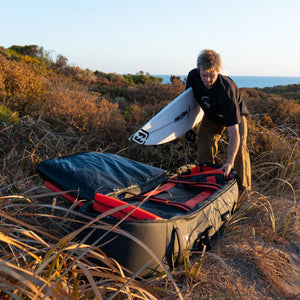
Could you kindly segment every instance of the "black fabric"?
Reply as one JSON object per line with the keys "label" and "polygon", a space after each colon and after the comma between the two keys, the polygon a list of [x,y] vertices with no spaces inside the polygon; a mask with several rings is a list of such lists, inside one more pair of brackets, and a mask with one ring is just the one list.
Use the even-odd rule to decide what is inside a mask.
{"label": "black fabric", "polygon": [[199,69],[193,69],[188,73],[186,88],[192,87],[196,99],[201,107],[211,120],[217,123],[224,124],[226,127],[235,125],[241,123],[241,114],[248,115],[249,113],[236,85],[232,79],[226,76],[219,74],[215,83],[211,89],[207,89],[204,85],[201,79]]}
{"label": "black fabric", "polygon": [[165,170],[151,166],[113,154],[92,152],[88,152],[75,155],[72,155],[44,161],[38,167],[38,172],[42,178],[54,184],[62,190],[72,190],[80,195],[80,197],[93,200],[96,193],[116,196],[125,191],[131,191],[135,193],[145,192],[154,188],[168,177]]}
{"label": "black fabric", "polygon": [[[140,270],[146,264],[149,266],[140,273],[141,276],[147,276],[159,273],[163,271],[162,267],[154,260],[152,255],[141,246],[141,242],[150,248],[165,264],[170,271],[176,266],[182,262],[184,255],[189,255],[191,250],[202,245],[202,238],[210,239],[220,228],[223,223],[222,216],[229,214],[230,216],[236,205],[238,198],[238,187],[235,179],[233,179],[210,197],[209,199],[196,207],[188,214],[175,214],[170,211],[171,219],[155,220],[136,220],[124,221],[119,224],[117,228],[114,226],[119,220],[107,216],[104,223],[100,221],[79,233],[75,240],[84,239],[89,236],[85,243],[94,244],[109,256],[115,259],[122,265],[134,273]],[[84,215],[95,217],[100,213],[93,210],[93,202],[91,201],[82,206],[79,211],[83,214],[79,221],[90,222],[90,219],[85,219]],[[122,230],[133,235],[134,239],[121,234]],[[114,230],[108,234],[109,226],[105,224],[112,224]],[[76,222],[73,227],[77,229],[82,226]],[[138,244],[136,240],[140,241]]]}

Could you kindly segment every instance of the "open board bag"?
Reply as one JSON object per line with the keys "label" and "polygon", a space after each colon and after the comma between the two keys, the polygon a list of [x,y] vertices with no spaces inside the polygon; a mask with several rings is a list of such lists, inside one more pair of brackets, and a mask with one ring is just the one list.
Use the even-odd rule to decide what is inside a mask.
{"label": "open board bag", "polygon": [[[87,228],[78,235],[76,239],[86,239],[86,243],[94,244],[102,249],[106,255],[115,259],[123,266],[133,273],[140,271],[139,275],[146,276],[163,271],[165,266],[170,270],[181,263],[185,253],[197,248],[202,241],[213,236],[235,209],[238,198],[238,189],[236,177],[234,172],[227,178],[218,170],[217,166],[201,166],[197,165],[181,167],[179,173],[171,173],[165,170],[112,154],[93,152],[87,152],[43,161],[38,167],[39,174],[45,181],[45,185],[52,190],[58,192],[69,191],[60,194],[70,202],[78,202],[79,211],[83,216],[88,216],[87,222],[103,213],[108,215],[101,220],[103,226],[93,231]],[[110,225],[118,224],[116,228],[110,232],[106,230],[105,224]],[[163,265],[159,263],[157,259],[162,261]]]}

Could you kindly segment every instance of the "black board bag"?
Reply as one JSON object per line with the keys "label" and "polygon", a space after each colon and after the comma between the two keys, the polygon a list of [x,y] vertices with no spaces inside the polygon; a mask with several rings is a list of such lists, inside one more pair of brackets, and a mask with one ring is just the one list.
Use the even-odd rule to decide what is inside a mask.
{"label": "black board bag", "polygon": [[[93,152],[87,152],[43,161],[38,167],[38,173],[45,181],[46,186],[55,192],[72,191],[60,194],[70,202],[77,202],[83,224],[90,222],[104,212],[107,216],[101,220],[102,226],[95,226],[96,230],[92,230],[93,226],[82,231],[75,239],[80,240],[85,239],[85,243],[94,244],[102,249],[106,255],[115,259],[130,272],[140,272],[139,275],[145,276],[164,271],[165,267],[171,270],[182,262],[184,254],[199,247],[203,240],[211,238],[220,228],[236,207],[239,193],[236,176],[234,171],[227,177],[222,173],[218,171],[218,166],[194,165],[184,166],[174,173],[113,154]],[[109,230],[118,223],[114,231]]]}

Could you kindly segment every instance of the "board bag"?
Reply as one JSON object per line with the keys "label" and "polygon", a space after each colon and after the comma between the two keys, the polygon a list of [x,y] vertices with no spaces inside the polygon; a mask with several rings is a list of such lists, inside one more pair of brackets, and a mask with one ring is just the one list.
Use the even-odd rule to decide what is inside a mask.
{"label": "board bag", "polygon": [[[80,219],[87,223],[103,213],[108,215],[101,219],[102,227],[98,226],[92,234],[92,228],[87,228],[77,236],[77,240],[84,239],[90,234],[89,238],[84,242],[98,246],[110,257],[115,259],[130,272],[138,272],[142,276],[147,276],[162,271],[166,268],[170,270],[182,263],[184,254],[197,249],[204,239],[209,240],[218,230],[235,209],[238,198],[238,189],[236,175],[234,171],[226,178],[223,173],[218,171],[218,166],[196,165],[183,166],[174,173],[113,154],[93,152],[87,152],[43,161],[38,167],[38,173],[44,180],[47,187],[56,192],[60,192],[62,197],[73,203],[77,203],[81,214]],[[112,231],[106,228],[111,228],[118,223],[117,228]]]}

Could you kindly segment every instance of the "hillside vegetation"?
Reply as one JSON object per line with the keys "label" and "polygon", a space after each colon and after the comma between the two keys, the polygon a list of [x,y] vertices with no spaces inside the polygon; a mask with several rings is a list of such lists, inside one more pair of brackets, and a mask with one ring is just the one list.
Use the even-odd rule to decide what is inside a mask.
{"label": "hillside vegetation", "polygon": [[[68,64],[68,59],[60,55],[53,58],[42,48],[35,45],[0,47],[0,222],[0,299],[87,299],[116,297],[147,299],[173,299],[175,294],[181,299],[295,299],[300,292],[299,263],[300,244],[299,237],[300,146],[299,142],[300,122],[300,85],[259,89],[241,89],[251,115],[248,119],[248,144],[251,156],[253,183],[252,193],[241,196],[239,208],[215,241],[211,251],[203,251],[186,258],[187,264],[179,268],[174,273],[146,279],[127,278],[116,263],[111,261],[98,249],[76,244],[72,239],[72,231],[68,224],[76,214],[76,208],[71,208],[56,193],[50,193],[36,173],[38,163],[46,159],[83,151],[110,152],[166,169],[174,169],[188,163],[193,163],[196,156],[196,148],[183,137],[164,145],[145,147],[129,142],[128,138],[142,125],[185,89],[185,83],[173,75],[170,84],[163,84],[161,79],[144,72],[122,75],[82,69]],[[227,135],[220,142],[219,164],[223,162],[226,156]],[[91,257],[103,260],[107,268],[99,267]]]}

